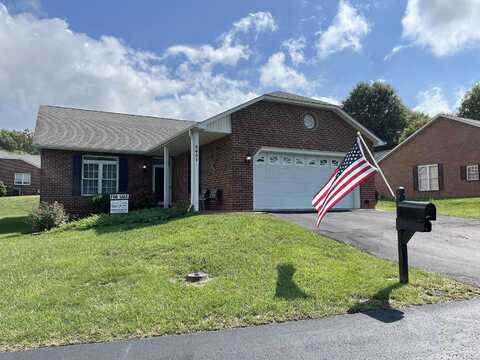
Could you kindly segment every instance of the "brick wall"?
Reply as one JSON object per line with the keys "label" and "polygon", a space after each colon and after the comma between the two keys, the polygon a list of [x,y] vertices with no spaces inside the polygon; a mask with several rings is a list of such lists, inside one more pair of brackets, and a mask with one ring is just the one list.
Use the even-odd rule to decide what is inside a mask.
{"label": "brick wall", "polygon": [[[335,113],[327,110],[314,110],[299,106],[277,103],[259,102],[237,112],[231,115],[232,123],[232,134],[205,146],[201,146],[201,188],[223,188],[224,194],[224,202],[218,208],[228,210],[253,210],[253,161],[246,163],[245,158],[247,154],[253,155],[263,146],[339,152],[347,152],[351,147],[356,136],[356,130],[349,125]],[[360,195],[363,208],[370,208],[375,206],[375,181],[371,179],[362,185]],[[313,129],[306,129],[303,122],[304,114],[312,114],[317,120],[317,126]],[[217,172],[211,171],[212,167],[217,168]]]}
{"label": "brick wall", "polygon": [[[41,150],[41,159],[42,163],[41,176],[41,200],[50,203],[57,201],[63,204],[67,212],[73,215],[84,215],[90,211],[88,197],[76,196],[73,195],[72,166],[74,154],[84,154],[70,151],[48,150]],[[129,155],[128,158],[128,191],[130,194],[130,206],[134,207],[138,202],[143,200],[145,193],[150,194],[152,190],[152,173],[151,158],[142,156]],[[87,153],[90,155],[103,155],[101,154]],[[121,156],[117,155],[108,154],[108,156]],[[145,171],[142,165],[147,165]]]}
{"label": "brick wall", "polygon": [[172,158],[172,202],[183,201],[190,201],[189,177],[190,157],[190,152],[182,154]]}
{"label": "brick wall", "polygon": [[[21,160],[11,159],[0,159],[0,180],[7,186],[8,190],[8,194],[12,194],[14,188],[19,190],[22,195],[33,195],[37,194],[40,189],[40,169]],[[14,185],[14,173],[31,173],[31,185]]]}
{"label": "brick wall", "polygon": [[[418,135],[405,144],[380,163],[381,167],[394,190],[399,186],[405,186],[407,198],[440,198],[461,197],[480,196],[480,181],[469,182],[465,180],[461,180],[460,171],[461,166],[480,163],[480,148],[479,144],[480,134],[480,128],[458,122],[450,119],[440,118],[430,126],[426,128]],[[442,164],[444,175],[444,191],[421,192],[414,190],[413,181],[413,168],[418,165],[426,165],[429,164]],[[376,176],[376,185],[380,196],[391,197],[386,186],[380,176]]]}
{"label": "brick wall", "polygon": [[200,191],[202,192],[206,189],[220,189],[222,193],[221,201],[208,200],[205,204],[205,208],[209,210],[227,210],[236,209],[235,205],[232,201],[234,197],[232,189],[232,178],[233,174],[232,161],[232,147],[231,136],[227,136],[201,147],[200,152]]}

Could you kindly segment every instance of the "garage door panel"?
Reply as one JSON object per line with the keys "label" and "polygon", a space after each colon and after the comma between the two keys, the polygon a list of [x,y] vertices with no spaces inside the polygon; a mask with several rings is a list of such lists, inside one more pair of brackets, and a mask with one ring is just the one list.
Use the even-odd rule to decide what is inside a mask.
{"label": "garage door panel", "polygon": [[[320,157],[315,159],[316,166],[312,165],[295,165],[293,161],[291,165],[285,165],[281,163],[271,164],[268,160],[269,154],[264,154],[265,161],[261,163],[254,162],[254,208],[257,210],[299,210],[312,209],[311,204],[311,200],[313,196],[328,180],[335,168],[334,166],[320,166]],[[336,205],[336,208],[353,208],[355,204],[354,197],[359,194],[354,194],[357,189]],[[328,159],[330,164],[332,160],[341,161],[341,159]],[[283,154],[276,154],[281,159]],[[303,159],[312,159],[311,156]]]}

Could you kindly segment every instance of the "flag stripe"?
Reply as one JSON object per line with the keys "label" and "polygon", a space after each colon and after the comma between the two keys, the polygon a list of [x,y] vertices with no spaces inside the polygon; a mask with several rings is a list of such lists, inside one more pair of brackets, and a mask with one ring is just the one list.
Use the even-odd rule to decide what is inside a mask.
{"label": "flag stripe", "polygon": [[332,185],[328,194],[324,197],[322,201],[320,202],[315,206],[317,210],[321,209],[321,208],[325,202],[325,198],[327,198],[330,194],[332,189],[333,189],[340,185],[345,178],[353,176],[359,168],[362,168],[370,165],[363,159],[357,161],[356,164],[340,175]]}
{"label": "flag stripe", "polygon": [[[319,215],[320,221],[321,221],[328,210],[334,206],[346,196],[349,192],[375,174],[378,171],[374,168],[370,168],[364,172],[361,176],[352,180],[353,182],[342,189],[336,196],[332,198],[328,204],[323,210]],[[317,220],[318,224],[320,222]]]}
{"label": "flag stripe", "polygon": [[316,223],[317,227],[328,211],[341,201],[346,196],[358,186],[376,173],[379,170],[369,162],[365,156],[360,139],[357,138],[352,147],[336,170],[333,173],[325,185],[315,195],[312,200],[312,206],[317,210],[318,214]]}
{"label": "flag stripe", "polygon": [[[325,196],[329,193],[332,188],[336,186],[339,180],[340,181],[342,176],[347,174],[354,170],[357,166],[360,166],[360,163],[364,162],[366,160],[360,159],[359,160],[352,164],[351,166],[355,168],[350,169],[346,172],[342,173],[341,176],[331,179],[334,182],[330,182],[325,185],[321,192],[322,192],[321,197],[317,199],[313,205],[318,209],[321,205],[320,203]],[[338,168],[334,173],[332,177],[337,176],[338,172]]]}

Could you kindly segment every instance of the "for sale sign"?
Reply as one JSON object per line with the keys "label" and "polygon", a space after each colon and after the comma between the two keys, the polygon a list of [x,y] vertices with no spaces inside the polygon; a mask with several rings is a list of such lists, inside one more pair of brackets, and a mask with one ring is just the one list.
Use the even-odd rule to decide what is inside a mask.
{"label": "for sale sign", "polygon": [[111,214],[115,214],[128,213],[129,207],[129,194],[111,194],[110,197],[110,212]]}

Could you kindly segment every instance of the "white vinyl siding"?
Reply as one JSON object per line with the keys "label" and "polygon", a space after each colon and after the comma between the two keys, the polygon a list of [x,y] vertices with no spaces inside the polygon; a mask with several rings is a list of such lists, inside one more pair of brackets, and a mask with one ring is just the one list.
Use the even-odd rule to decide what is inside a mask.
{"label": "white vinyl siding", "polygon": [[466,177],[467,181],[478,181],[479,179],[479,166],[477,165],[468,165],[466,168]]}
{"label": "white vinyl siding", "polygon": [[109,194],[118,192],[118,158],[84,156],[82,160],[82,195],[87,196],[101,194]]}
{"label": "white vinyl siding", "polygon": [[439,179],[438,164],[431,164],[429,165],[421,165],[417,167],[418,171],[418,187],[419,191],[439,191]]}
{"label": "white vinyl siding", "polygon": [[14,185],[31,185],[31,173],[15,173],[14,176]]}

